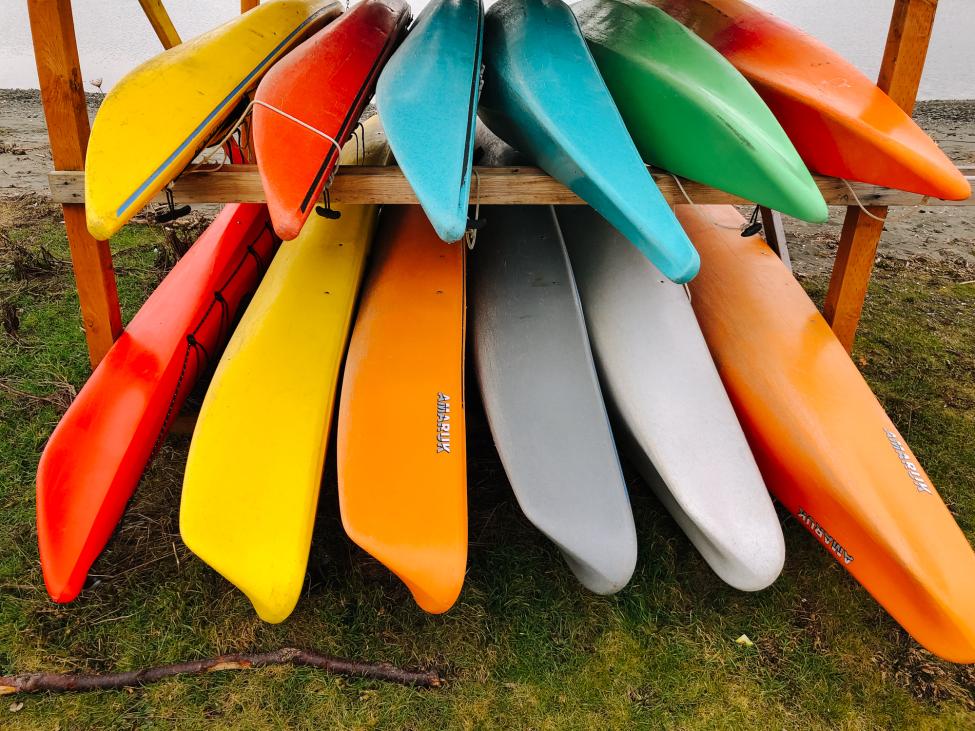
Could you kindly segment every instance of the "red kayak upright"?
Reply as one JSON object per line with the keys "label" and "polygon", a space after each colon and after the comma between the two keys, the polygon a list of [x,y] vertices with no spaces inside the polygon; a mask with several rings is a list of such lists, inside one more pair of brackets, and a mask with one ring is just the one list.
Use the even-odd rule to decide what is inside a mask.
{"label": "red kayak upright", "polygon": [[153,292],[81,390],[54,431],[42,455],[37,472],[37,525],[41,564],[48,593],[57,602],[69,602],[79,594],[91,566],[109,540],[152,455],[196,381],[225,338],[243,299],[254,290],[279,242],[271,228],[266,206],[254,204],[233,204],[226,207]]}
{"label": "red kayak upright", "polygon": [[909,191],[948,200],[963,200],[972,193],[967,180],[933,141],[888,95],[845,59],[818,40],[765,11],[740,0],[648,0],[684,24],[726,57],[755,87],[782,126],[809,168],[819,173]]}
{"label": "red kayak upright", "polygon": [[[257,89],[253,117],[253,135],[256,156],[274,229],[283,240],[294,239],[317,202],[337,165],[341,145],[348,140],[373,92],[378,76],[410,22],[410,7],[404,0],[362,0],[350,10],[292,51],[266,74]],[[331,141],[297,123],[295,119],[329,136]]]}

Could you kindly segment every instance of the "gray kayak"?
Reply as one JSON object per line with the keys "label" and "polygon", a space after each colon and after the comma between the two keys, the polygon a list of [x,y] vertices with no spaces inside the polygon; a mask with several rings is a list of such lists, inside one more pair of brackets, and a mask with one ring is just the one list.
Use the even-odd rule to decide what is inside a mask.
{"label": "gray kayak", "polygon": [[618,592],[628,581],[635,567],[637,547],[633,518],[606,410],[598,383],[580,302],[552,207],[514,206],[484,208],[487,224],[479,234],[472,258],[474,360],[491,432],[518,503],[530,521],[558,546],[580,583],[598,594]]}
{"label": "gray kayak", "polygon": [[580,206],[560,206],[557,215],[575,276],[600,377],[622,445],[653,490],[715,572],[732,587],[751,591],[765,588],[777,578],[784,564],[783,534],[770,497],[709,352],[684,288],[669,281],[594,210]]}

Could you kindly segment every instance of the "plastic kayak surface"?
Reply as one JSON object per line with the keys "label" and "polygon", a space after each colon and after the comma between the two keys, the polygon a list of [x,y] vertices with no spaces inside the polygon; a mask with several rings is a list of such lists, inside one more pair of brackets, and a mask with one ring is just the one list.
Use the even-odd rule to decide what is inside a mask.
{"label": "plastic kayak surface", "polygon": [[560,0],[500,0],[487,11],[485,23],[485,81],[478,114],[493,132],[529,157],[603,215],[671,279],[682,283],[695,276],[700,261],[643,163],[589,51],[572,11]]}
{"label": "plastic kayak surface", "polygon": [[[361,0],[335,21],[296,48],[266,74],[257,89],[253,117],[254,150],[275,232],[285,240],[294,239],[321,196],[339,162],[340,151],[336,144],[342,145],[349,139],[371,95],[380,72],[409,23],[411,10],[405,0]],[[285,113],[331,138],[327,139],[280,113]]]}
{"label": "plastic kayak surface", "polygon": [[820,173],[915,192],[944,199],[965,199],[972,192],[965,178],[938,147],[902,109],[858,69],[812,36],[741,0],[646,0],[668,12],[717,49],[752,83],[781,124],[809,168]]}
{"label": "plastic kayak surface", "polygon": [[152,293],[80,391],[54,431],[41,457],[37,474],[37,525],[41,563],[47,590],[56,602],[73,600],[81,590],[90,567],[108,542],[154,451],[213,353],[218,352],[242,299],[252,291],[278,243],[271,230],[265,205],[236,204],[227,206]]}
{"label": "plastic kayak surface", "polygon": [[742,238],[737,232],[717,226],[739,226],[743,218],[731,206],[678,207],[678,216],[702,254],[702,274],[691,287],[692,305],[769,489],[798,519],[916,640],[939,656],[957,662],[975,662],[975,554],[913,454],[818,311],[783,264],[758,237]]}
{"label": "plastic kayak surface", "polygon": [[[361,278],[377,215],[375,206],[346,206],[338,220],[312,216],[296,240],[283,244],[247,309],[218,366],[201,410],[189,451],[180,510],[180,529],[184,542],[194,553],[245,592],[264,621],[282,622],[295,608],[304,580],[340,368]],[[367,163],[384,164],[388,154],[377,119],[366,122]],[[355,163],[355,145],[350,143],[342,153],[346,163]]]}
{"label": "plastic kayak surface", "polygon": [[479,235],[472,258],[473,330],[475,366],[491,432],[516,498],[527,518],[561,550],[568,564],[582,584],[594,592],[609,595],[627,584],[635,567],[637,548],[634,522],[588,340],[581,307],[553,209],[539,205],[482,208],[489,222]]}
{"label": "plastic kayak surface", "polygon": [[747,592],[765,588],[779,576],[785,557],[783,534],[772,502],[704,340],[684,288],[669,281],[590,208],[579,206],[561,206],[556,211],[579,291],[600,379],[619,436],[638,469],[715,572],[730,585]]}
{"label": "plastic kayak surface", "polygon": [[480,0],[434,0],[423,9],[406,38],[381,73],[376,90],[376,104],[383,121],[393,153],[439,237],[450,242],[460,239],[466,230],[470,189],[476,114],[480,88],[484,13]]}
{"label": "plastic kayak surface", "polygon": [[807,221],[822,222],[828,218],[827,206],[818,188],[783,129],[746,79],[719,53],[663,11],[640,0],[587,0],[572,6],[597,65],[644,160],[668,171],[744,197],[760,204]]}
{"label": "plastic kayak surface", "polygon": [[120,81],[105,98],[94,121],[86,155],[85,193],[88,228],[95,239],[108,239],[179,174],[206,144],[232,113],[237,112],[237,104],[279,57],[341,12],[341,3],[328,0],[276,0],[262,5],[198,37],[162,53],[133,70]]}
{"label": "plastic kayak surface", "polygon": [[[357,544],[400,576],[424,611],[440,613],[454,605],[464,581],[467,550],[467,477],[464,393],[465,309],[465,244],[449,245],[440,240],[419,206],[384,208],[346,362],[338,417],[337,460],[339,505],[345,530]],[[377,459],[376,446],[382,444],[383,456]]]}

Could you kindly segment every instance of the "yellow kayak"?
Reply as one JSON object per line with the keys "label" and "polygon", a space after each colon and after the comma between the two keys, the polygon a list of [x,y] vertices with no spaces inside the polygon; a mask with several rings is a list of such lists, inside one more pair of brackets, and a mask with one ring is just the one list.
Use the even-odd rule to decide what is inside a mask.
{"label": "yellow kayak", "polygon": [[137,67],[122,79],[105,98],[93,124],[86,157],[85,193],[88,229],[96,239],[107,240],[183,170],[206,144],[247,92],[255,86],[275,61],[304,39],[341,13],[342,4],[334,0],[273,0],[189,41],[166,51]]}
{"label": "yellow kayak", "polygon": [[[285,619],[297,603],[305,575],[340,366],[350,330],[354,306],[377,217],[377,206],[346,206],[337,221],[311,215],[297,238],[281,247],[229,343],[218,366],[201,409],[188,456],[180,512],[180,530],[187,547],[248,595],[261,619],[276,623]],[[363,165],[385,165],[390,155],[377,117],[366,122],[366,150]],[[343,164],[356,162],[355,140],[342,151]]]}

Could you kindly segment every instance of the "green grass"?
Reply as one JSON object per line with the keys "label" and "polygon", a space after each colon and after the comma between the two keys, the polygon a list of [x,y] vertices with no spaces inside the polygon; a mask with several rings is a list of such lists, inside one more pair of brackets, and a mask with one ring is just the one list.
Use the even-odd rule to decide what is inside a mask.
{"label": "green grass", "polygon": [[[0,304],[16,306],[21,324],[15,335],[0,335],[0,660],[0,671],[128,669],[234,651],[259,651],[293,644],[345,656],[441,669],[450,679],[445,689],[426,691],[332,677],[316,671],[281,668],[175,679],[135,691],[25,697],[19,713],[0,705],[0,728],[175,727],[416,728],[814,728],[971,727],[975,722],[975,672],[939,661],[916,646],[792,519],[783,516],[789,559],[776,585],[752,596],[722,586],[638,478],[629,478],[640,543],[640,560],[632,584],[614,598],[592,596],[577,585],[556,551],[522,517],[511,496],[476,403],[469,408],[471,545],[467,583],[456,608],[436,618],[417,610],[404,587],[345,539],[338,516],[332,465],[328,466],[305,594],[292,618],[278,627],[260,623],[244,597],[184,549],[178,536],[177,509],[186,439],[170,438],[149,470],[115,538],[93,570],[101,582],[69,606],[55,606],[46,597],[39,569],[33,520],[33,476],[43,443],[88,370],[63,234],[56,213],[40,205],[32,216],[16,209],[0,243]],[[975,277],[933,264],[921,267],[883,261],[869,299],[855,358],[947,499],[970,538],[975,538],[975,287],[957,283]],[[162,275],[163,235],[154,227],[128,226],[114,242],[124,316],[130,317]],[[823,296],[824,279],[805,281],[814,298]],[[744,632],[756,643],[744,648],[733,641]],[[26,259],[32,276],[18,279]]]}

